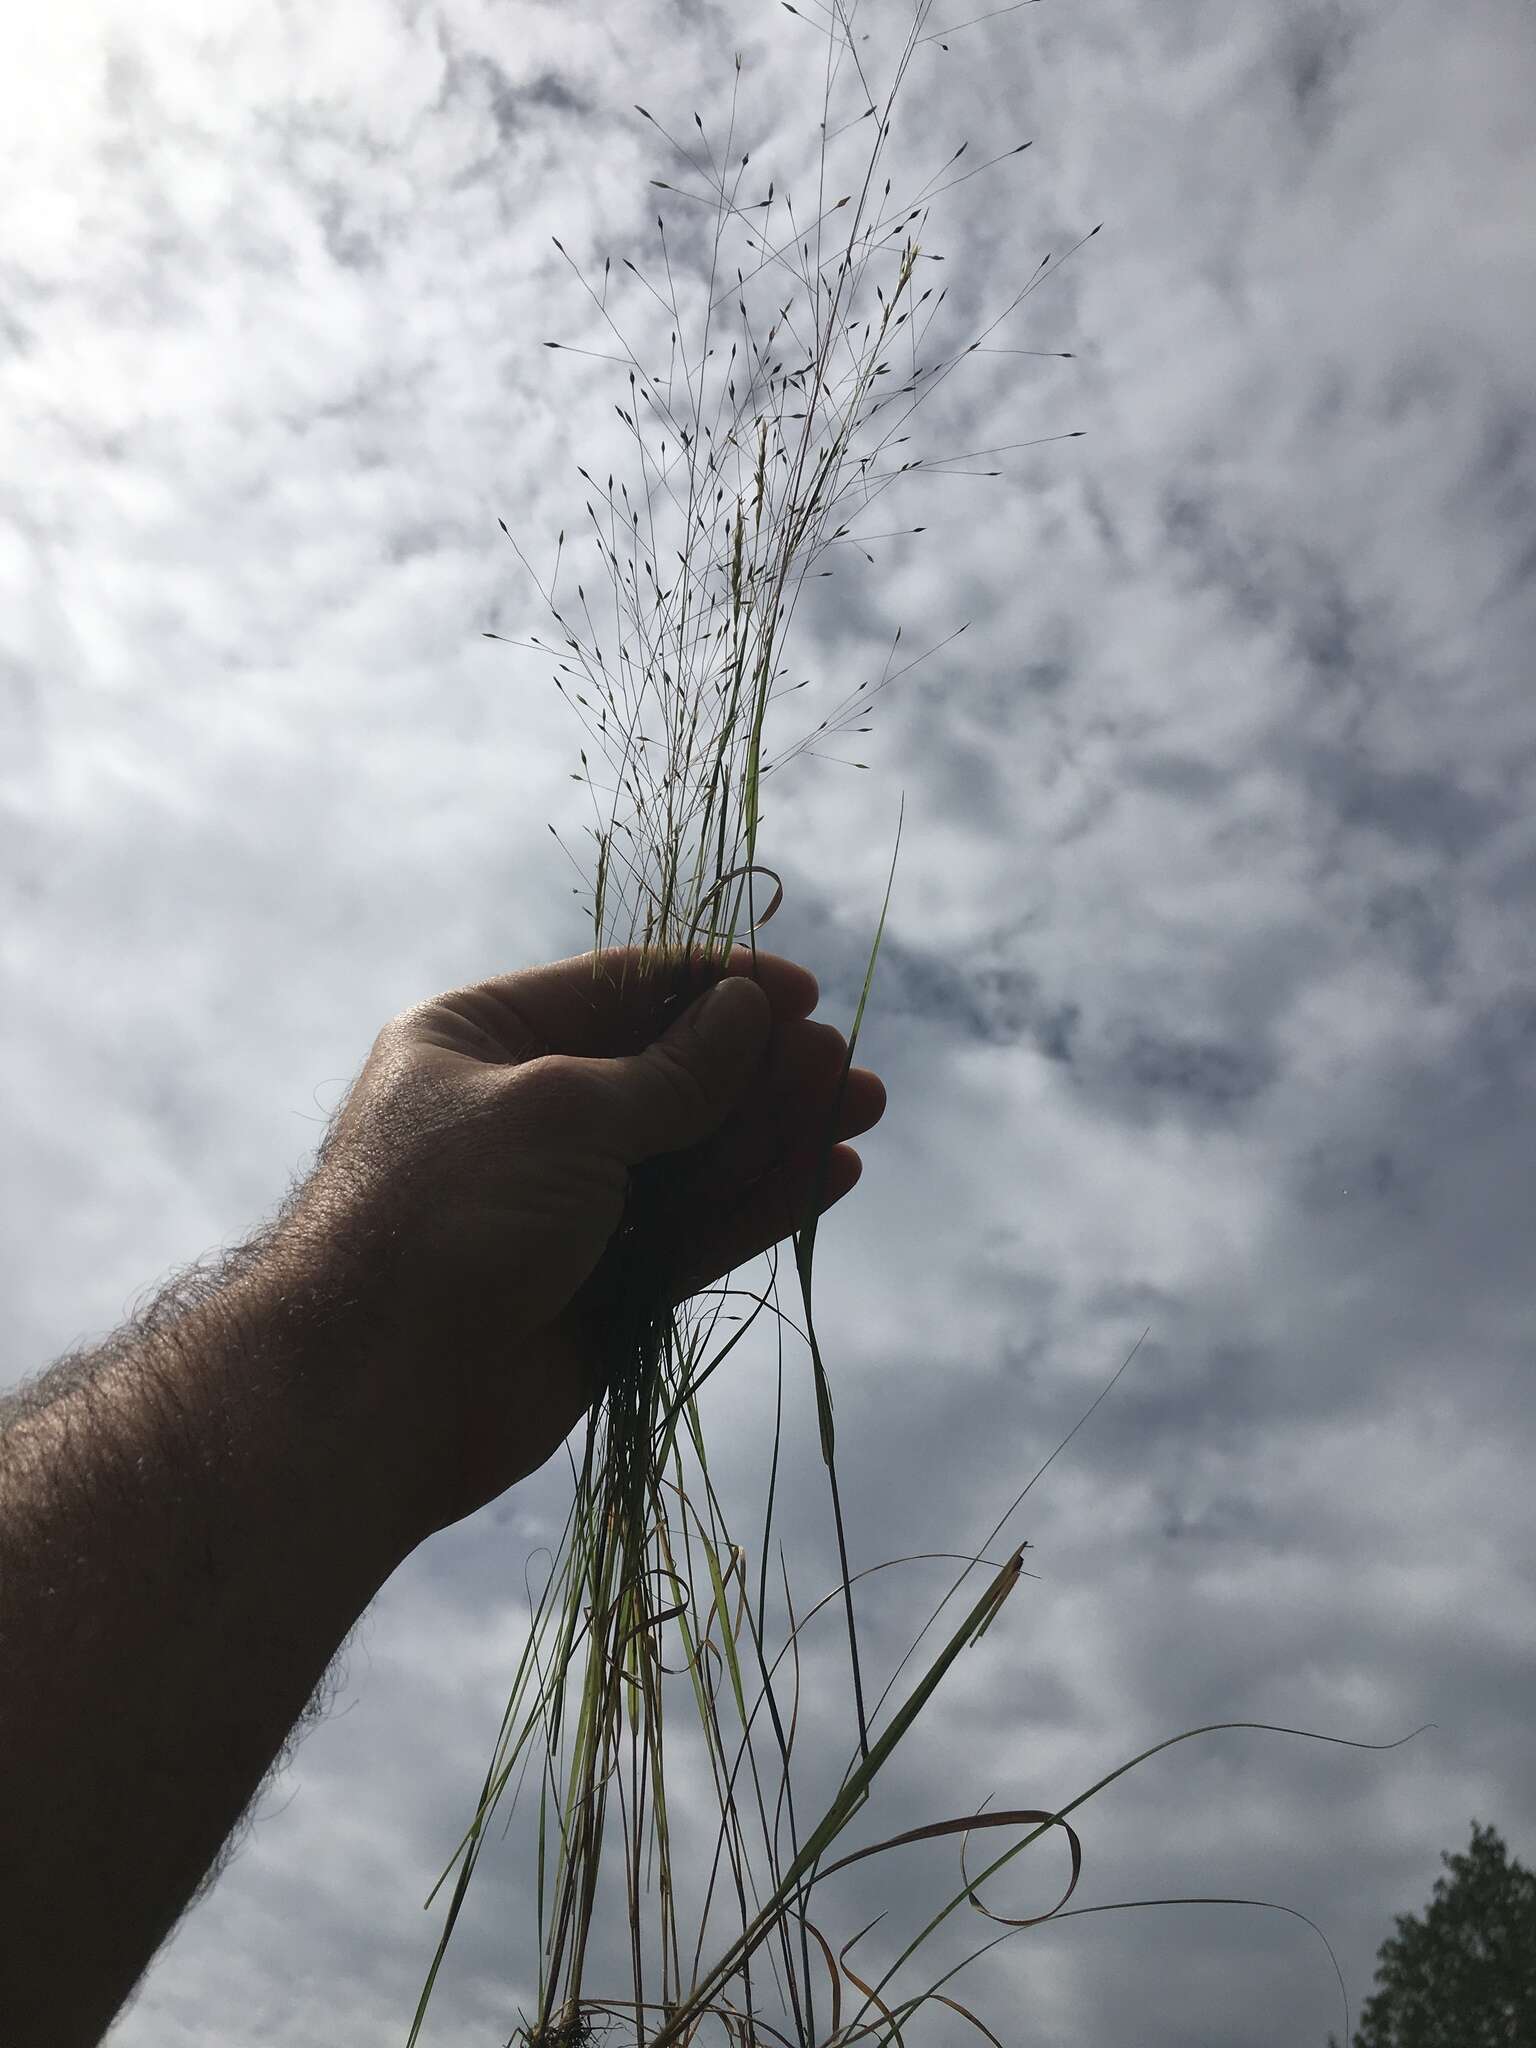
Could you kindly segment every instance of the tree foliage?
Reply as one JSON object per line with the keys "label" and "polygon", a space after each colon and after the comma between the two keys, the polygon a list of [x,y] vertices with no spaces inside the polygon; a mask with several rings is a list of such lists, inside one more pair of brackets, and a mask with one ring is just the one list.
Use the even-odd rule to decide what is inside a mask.
{"label": "tree foliage", "polygon": [[[1363,2010],[1352,2048],[1536,2048],[1536,1875],[1508,1856],[1506,1845],[1492,1827],[1482,1828],[1473,1820],[1470,1851],[1441,1857],[1451,1875],[1436,1880],[1433,1899],[1422,1916],[1396,1916],[1396,1932],[1378,1950],[1375,1992]],[[1338,2048],[1336,2036],[1329,2035],[1329,2048]]]}

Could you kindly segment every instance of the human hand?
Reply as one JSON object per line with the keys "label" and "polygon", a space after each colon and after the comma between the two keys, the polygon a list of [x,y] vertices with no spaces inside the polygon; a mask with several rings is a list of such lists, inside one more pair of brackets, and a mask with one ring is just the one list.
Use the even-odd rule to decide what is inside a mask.
{"label": "human hand", "polygon": [[[603,951],[596,979],[590,952],[460,989],[406,1011],[386,1025],[334,1123],[298,1213],[304,1241],[345,1265],[348,1292],[367,1329],[365,1371],[404,1432],[424,1535],[472,1512],[544,1463],[602,1390],[618,1339],[614,1295],[617,1232],[633,1238],[668,1305],[675,1305],[784,1238],[806,1221],[824,1144],[868,1131],[884,1113],[885,1089],[875,1074],[847,1066],[847,1040],[831,1026],[809,1020],[820,994],[813,975],[785,959],[736,947],[725,971],[713,963],[642,965],[638,948]],[[830,1151],[819,1207],[835,1204],[860,1178],[859,1154],[840,1141]],[[707,1023],[693,1004],[726,971],[736,978]],[[661,1181],[631,1171],[664,1155],[675,1155]]]}

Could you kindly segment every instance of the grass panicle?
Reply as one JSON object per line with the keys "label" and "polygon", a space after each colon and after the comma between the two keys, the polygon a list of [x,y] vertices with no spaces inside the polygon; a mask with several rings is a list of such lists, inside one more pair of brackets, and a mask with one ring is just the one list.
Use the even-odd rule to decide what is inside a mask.
{"label": "grass panicle", "polygon": [[[713,2039],[744,2048],[909,2044],[919,2013],[997,2041],[998,2035],[942,1987],[995,1943],[1064,1913],[1082,1872],[1082,1841],[1067,1816],[1162,1743],[1060,1807],[964,1812],[831,1856],[873,1796],[879,1774],[951,1669],[989,1630],[1025,1573],[1022,1540],[990,1554],[1029,1485],[974,1551],[872,1703],[858,1634],[856,1586],[915,1557],[852,1571],[840,1497],[832,1382],[814,1329],[812,1267],[832,1134],[829,1124],[814,1197],[793,1241],[804,1327],[777,1303],[777,1253],[767,1293],[723,1285],[679,1305],[659,1297],[639,1232],[620,1235],[606,1392],[590,1414],[563,1537],[531,1612],[502,1725],[472,1819],[427,1905],[458,1870],[408,2041],[414,2046],[492,1819],[506,1796],[537,1796],[537,1993],[511,2040],[521,2048],[577,2048],[613,2033],[649,2048]],[[1022,345],[1007,323],[1095,233],[1040,258],[969,335],[955,334],[932,236],[935,204],[982,177],[1006,179],[1026,159],[1027,138],[973,161],[965,140],[901,202],[887,173],[898,100],[916,66],[941,60],[966,32],[1025,3],[936,26],[931,0],[917,0],[878,90],[857,0],[783,1],[818,79],[814,135],[797,189],[752,169],[740,58],[716,146],[700,116],[670,125],[643,106],[635,114],[668,152],[651,254],[590,273],[562,241],[553,242],[589,324],[579,339],[536,344],[617,379],[613,457],[579,469],[582,526],[559,531],[547,577],[502,524],[551,624],[504,640],[542,657],[585,732],[578,775],[593,804],[587,865],[549,828],[590,891],[594,973],[605,947],[627,946],[683,1000],[774,916],[783,886],[760,856],[769,779],[805,757],[868,765],[824,749],[867,732],[874,699],[966,631],[962,622],[907,659],[898,628],[880,672],[778,752],[776,703],[808,687],[788,659],[797,618],[826,578],[877,564],[875,548],[922,534],[933,519],[918,494],[938,478],[1004,476],[976,465],[1078,435],[999,432],[987,447],[918,452],[912,421],[953,376],[989,376],[992,359],[1073,359]],[[780,1388],[763,1517],[751,1547],[737,1540],[713,1482],[699,1394],[772,1303]],[[840,1581],[797,1617],[782,1546],[773,1570],[786,1327],[807,1347]],[[859,1862],[942,1837],[958,1838],[961,1888],[884,1970],[849,1959],[877,1922],[832,1945],[836,1893],[817,1889]],[[802,1724],[801,1634],[825,1612],[840,1610],[850,1679],[849,1762],[830,1805],[810,1811],[794,1755]],[[979,1887],[1049,1830],[1064,1836],[1071,1874],[1051,1912],[1011,1919],[983,1903]],[[898,1992],[893,1979],[962,1903],[1004,1929],[923,1990]],[[707,1793],[719,1808],[693,1942],[681,1925],[701,1858],[678,1868],[668,1793],[683,1757],[688,1807]],[[891,1699],[906,1664],[980,1569],[989,1574],[903,1697]],[[848,1044],[847,1076],[871,991],[896,867],[895,854]],[[628,1986],[589,1982],[595,1928],[604,1954],[628,1953]],[[1022,1837],[972,1877],[965,1844],[998,1829]],[[637,1207],[663,1196],[673,1161],[636,1172]]]}

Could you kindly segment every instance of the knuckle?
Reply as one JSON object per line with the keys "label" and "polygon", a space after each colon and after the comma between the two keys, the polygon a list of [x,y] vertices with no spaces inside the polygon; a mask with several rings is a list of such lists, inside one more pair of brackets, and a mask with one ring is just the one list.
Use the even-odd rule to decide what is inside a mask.
{"label": "knuckle", "polygon": [[834,1026],[814,1020],[810,1025],[812,1035],[810,1043],[821,1060],[829,1065],[839,1065],[846,1060],[849,1052],[848,1042],[844,1034]]}
{"label": "knuckle", "polygon": [[499,1099],[528,1136],[546,1134],[578,1139],[595,1135],[605,1096],[593,1062],[573,1055],[553,1053],[527,1060],[503,1078]]}
{"label": "knuckle", "polygon": [[712,1107],[714,1097],[701,1062],[683,1057],[676,1048],[664,1042],[657,1042],[648,1055],[660,1086],[670,1098],[676,1109],[685,1116],[694,1117],[707,1113]]}

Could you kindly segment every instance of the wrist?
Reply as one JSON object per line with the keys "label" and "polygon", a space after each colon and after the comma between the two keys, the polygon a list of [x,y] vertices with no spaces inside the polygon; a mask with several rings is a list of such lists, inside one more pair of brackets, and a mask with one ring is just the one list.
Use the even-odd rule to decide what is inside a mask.
{"label": "wrist", "polygon": [[228,1478],[232,1488],[253,1490],[256,1513],[269,1522],[285,1514],[294,1537],[348,1578],[374,1591],[427,1534],[418,1504],[422,1444],[408,1411],[406,1382],[391,1368],[377,1323],[370,1256],[336,1232],[294,1229],[278,1234],[211,1297],[173,1325],[163,1338],[194,1407],[211,1400],[224,1414],[230,1439],[239,1441]]}

